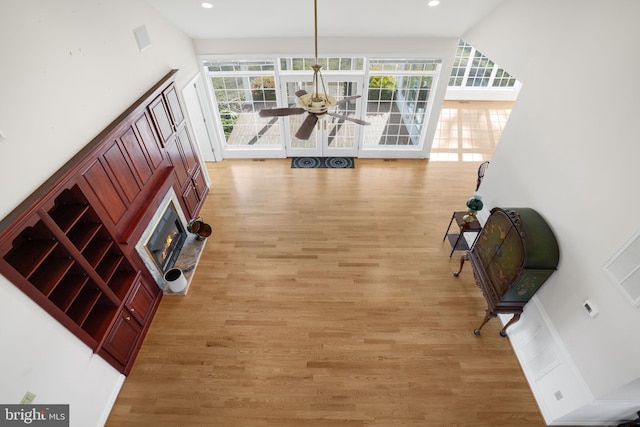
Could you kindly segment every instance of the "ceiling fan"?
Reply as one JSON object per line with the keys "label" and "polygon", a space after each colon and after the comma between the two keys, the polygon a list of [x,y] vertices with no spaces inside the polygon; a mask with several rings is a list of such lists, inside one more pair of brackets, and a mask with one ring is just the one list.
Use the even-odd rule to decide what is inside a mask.
{"label": "ceiling fan", "polygon": [[[358,119],[338,114],[328,111],[329,109],[346,103],[354,99],[360,98],[360,95],[351,96],[338,100],[334,96],[328,95],[320,71],[322,66],[318,64],[317,0],[314,0],[314,18],[315,64],[311,67],[313,71],[313,93],[308,93],[306,90],[302,89],[295,92],[298,107],[293,108],[287,107],[283,108],[263,109],[259,111],[259,117],[275,117],[297,115],[307,112],[309,114],[298,130],[295,135],[299,139],[306,140],[310,138],[314,128],[319,119],[326,115],[353,122],[362,125],[368,125],[369,123]],[[321,84],[323,92],[319,91]]]}

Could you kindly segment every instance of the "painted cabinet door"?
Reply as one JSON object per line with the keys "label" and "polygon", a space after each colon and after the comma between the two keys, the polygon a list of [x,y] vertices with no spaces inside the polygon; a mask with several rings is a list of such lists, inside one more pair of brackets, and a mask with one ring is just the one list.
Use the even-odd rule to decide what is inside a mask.
{"label": "painted cabinet door", "polygon": [[495,255],[487,267],[487,271],[489,278],[495,289],[497,294],[501,297],[508,291],[509,287],[513,284],[520,273],[522,268],[524,253],[521,239],[517,230],[513,225],[508,230],[500,245],[495,248]]}

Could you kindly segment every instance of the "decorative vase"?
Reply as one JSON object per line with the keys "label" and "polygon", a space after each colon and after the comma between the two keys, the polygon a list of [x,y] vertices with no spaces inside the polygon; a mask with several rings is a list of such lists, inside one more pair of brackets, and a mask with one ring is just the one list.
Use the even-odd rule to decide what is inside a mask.
{"label": "decorative vase", "polygon": [[183,291],[187,286],[187,282],[186,278],[181,270],[177,268],[173,268],[164,273],[164,278],[171,292],[175,293],[179,293]]}

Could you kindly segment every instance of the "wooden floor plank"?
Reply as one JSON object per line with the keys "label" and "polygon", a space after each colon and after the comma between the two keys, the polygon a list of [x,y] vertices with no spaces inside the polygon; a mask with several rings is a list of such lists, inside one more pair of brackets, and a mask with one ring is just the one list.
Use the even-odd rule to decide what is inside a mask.
{"label": "wooden floor plank", "polygon": [[497,319],[487,324],[479,338],[471,332],[482,320],[486,304],[468,268],[456,279],[451,274],[458,269],[460,251],[450,258],[450,246],[442,240],[453,210],[461,210],[475,188],[477,163],[412,160],[385,161],[357,159],[355,169],[291,169],[289,159],[260,161],[231,160],[207,165],[214,185],[200,215],[214,227],[187,295],[164,297],[135,365],[123,386],[106,426],[111,427],[136,426],[299,427],[504,426],[539,427],[545,424],[508,340],[497,335],[500,329]]}

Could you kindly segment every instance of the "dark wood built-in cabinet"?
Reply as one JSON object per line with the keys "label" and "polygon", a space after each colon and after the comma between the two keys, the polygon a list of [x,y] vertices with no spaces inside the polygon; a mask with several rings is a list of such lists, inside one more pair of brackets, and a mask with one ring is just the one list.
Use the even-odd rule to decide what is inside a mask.
{"label": "dark wood built-in cabinet", "polygon": [[163,146],[174,169],[174,175],[176,182],[176,193],[181,196],[181,201],[189,216],[194,217],[196,212],[200,210],[208,189],[188,129],[185,125],[185,119],[174,85],[163,91],[151,104],[149,108],[161,136]]}
{"label": "dark wood built-in cabinet", "polygon": [[123,373],[128,373],[162,296],[162,292],[135,250],[135,246],[166,193],[172,187],[182,197],[180,202],[186,218],[196,217],[208,190],[197,154],[191,142],[173,80],[176,70],[169,73],[17,208],[0,222],[0,273],[13,283],[97,353]]}
{"label": "dark wood built-in cabinet", "polygon": [[506,336],[506,329],[518,320],[526,304],[556,269],[559,261],[559,250],[557,241],[551,229],[541,215],[531,208],[494,208],[471,250],[461,258],[460,270],[453,275],[458,278],[466,259],[471,261],[474,276],[488,304],[484,321],[473,333],[480,336],[480,330],[491,318],[503,313],[512,313],[513,316],[500,332],[500,336]]}

